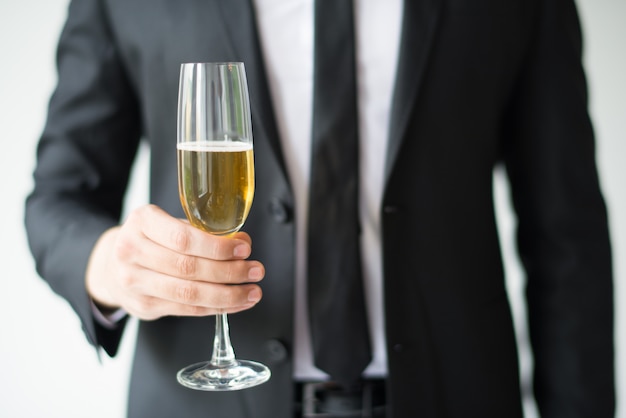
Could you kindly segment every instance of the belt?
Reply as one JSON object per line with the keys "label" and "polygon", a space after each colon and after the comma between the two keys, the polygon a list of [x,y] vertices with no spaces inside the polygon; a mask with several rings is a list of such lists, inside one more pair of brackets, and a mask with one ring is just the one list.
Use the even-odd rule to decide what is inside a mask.
{"label": "belt", "polygon": [[301,418],[385,418],[386,403],[385,388],[385,379],[367,379],[361,381],[353,387],[346,389],[332,382],[296,382],[296,417]]}

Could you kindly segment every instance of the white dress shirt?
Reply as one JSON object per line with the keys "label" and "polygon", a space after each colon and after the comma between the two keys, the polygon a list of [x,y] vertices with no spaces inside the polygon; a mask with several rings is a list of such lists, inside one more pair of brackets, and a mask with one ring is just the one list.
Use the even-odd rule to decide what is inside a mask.
{"label": "white dress shirt", "polygon": [[[306,234],[311,145],[313,62],[313,0],[255,0],[258,27],[283,151],[295,197],[296,244],[294,377],[299,380],[327,379],[327,375],[313,365],[306,299]],[[363,374],[370,377],[381,377],[387,374],[383,300],[380,215],[384,167],[388,137],[389,116],[396,70],[402,18],[402,0],[355,0],[356,51],[360,148],[360,199],[359,206],[362,231],[361,243],[366,299],[370,329],[373,340],[373,360]],[[267,280],[272,280],[270,271]]]}

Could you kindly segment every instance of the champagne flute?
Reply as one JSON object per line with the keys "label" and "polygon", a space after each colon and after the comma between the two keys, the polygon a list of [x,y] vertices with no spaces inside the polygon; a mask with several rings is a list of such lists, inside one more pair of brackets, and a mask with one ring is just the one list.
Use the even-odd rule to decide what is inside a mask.
{"label": "champagne flute", "polygon": [[[226,62],[222,63],[185,63],[181,65],[178,104],[177,150],[179,195],[185,214],[192,225],[211,234],[228,235],[237,232],[243,224],[251,207],[254,191],[254,165],[250,110],[244,63]],[[263,383],[270,378],[271,373],[265,365],[255,362],[236,359],[230,340],[227,315],[219,312],[216,316],[216,330],[211,360],[187,366],[178,372],[177,379],[182,385],[194,389],[212,391],[239,390]]]}

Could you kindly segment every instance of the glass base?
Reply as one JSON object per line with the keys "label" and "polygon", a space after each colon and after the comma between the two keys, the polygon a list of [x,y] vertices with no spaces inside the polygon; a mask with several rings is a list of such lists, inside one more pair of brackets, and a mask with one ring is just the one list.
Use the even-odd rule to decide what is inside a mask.
{"label": "glass base", "polygon": [[191,389],[209,391],[228,391],[239,390],[252,387],[263,383],[270,379],[271,373],[269,369],[263,364],[246,360],[235,360],[232,365],[220,366],[215,365],[209,361],[194,364],[186,367],[180,370],[177,375],[177,379],[180,384]]}

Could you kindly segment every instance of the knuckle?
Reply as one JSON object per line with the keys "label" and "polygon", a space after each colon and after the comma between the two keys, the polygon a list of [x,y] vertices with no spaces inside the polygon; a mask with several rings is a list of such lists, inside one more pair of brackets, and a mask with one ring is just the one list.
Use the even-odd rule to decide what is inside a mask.
{"label": "knuckle", "polygon": [[178,274],[182,277],[188,277],[192,276],[196,273],[197,269],[197,261],[195,257],[189,256],[179,256],[176,261],[176,270]]}
{"label": "knuckle", "polygon": [[146,217],[151,217],[157,215],[160,210],[157,205],[153,204],[145,204],[147,205],[140,206],[136,211],[137,215],[141,217],[142,219],[146,219]]}
{"label": "knuckle", "polygon": [[191,242],[191,237],[188,231],[183,228],[177,228],[172,231],[172,241],[175,249],[181,252],[186,252],[190,248]]}
{"label": "knuckle", "polygon": [[246,262],[242,260],[238,260],[236,261],[228,262],[222,264],[223,268],[221,273],[223,277],[224,282],[230,284],[238,284],[248,280],[246,277],[242,275],[245,270]]}
{"label": "knuckle", "polygon": [[226,283],[230,283],[231,284],[235,282],[235,276],[232,263],[228,263],[226,268],[224,272],[224,278]]}
{"label": "knuckle", "polygon": [[147,204],[134,209],[129,213],[128,218],[128,223],[131,225],[135,225],[140,228],[145,224],[144,220],[149,219],[156,214],[157,210],[156,205],[151,204]]}
{"label": "knuckle", "polygon": [[119,282],[122,287],[126,289],[128,289],[133,288],[136,282],[135,276],[129,271],[125,269],[120,269],[118,279],[119,277]]}
{"label": "knuckle", "polygon": [[114,256],[118,259],[124,261],[129,261],[133,259],[135,255],[138,251],[137,247],[134,245],[133,241],[124,237],[120,237],[117,241],[114,247]]}
{"label": "knuckle", "polygon": [[212,245],[210,247],[211,251],[210,258],[217,260],[222,259],[222,253],[225,251],[224,246],[224,241],[220,239],[217,239],[212,241]]}
{"label": "knuckle", "polygon": [[154,204],[147,204],[143,206],[143,210],[147,211],[149,213],[156,213],[158,210],[159,212],[158,206],[157,206]]}
{"label": "knuckle", "polygon": [[132,309],[135,315],[142,319],[153,319],[159,316],[155,314],[154,309],[155,304],[153,298],[145,296],[143,297],[137,297],[134,301]]}
{"label": "knuckle", "polygon": [[184,284],[176,287],[176,298],[183,303],[187,303],[186,304],[195,302],[198,298],[198,291],[196,287],[192,284]]}
{"label": "knuckle", "polygon": [[127,220],[124,224],[130,225],[134,224],[134,223],[139,221],[142,219],[142,215],[143,209],[141,208],[136,208],[132,210],[131,210],[128,215]]}
{"label": "knuckle", "polygon": [[229,286],[229,290],[224,298],[224,306],[222,307],[229,308],[236,307],[241,305],[247,303],[247,295],[249,291],[248,286]]}

